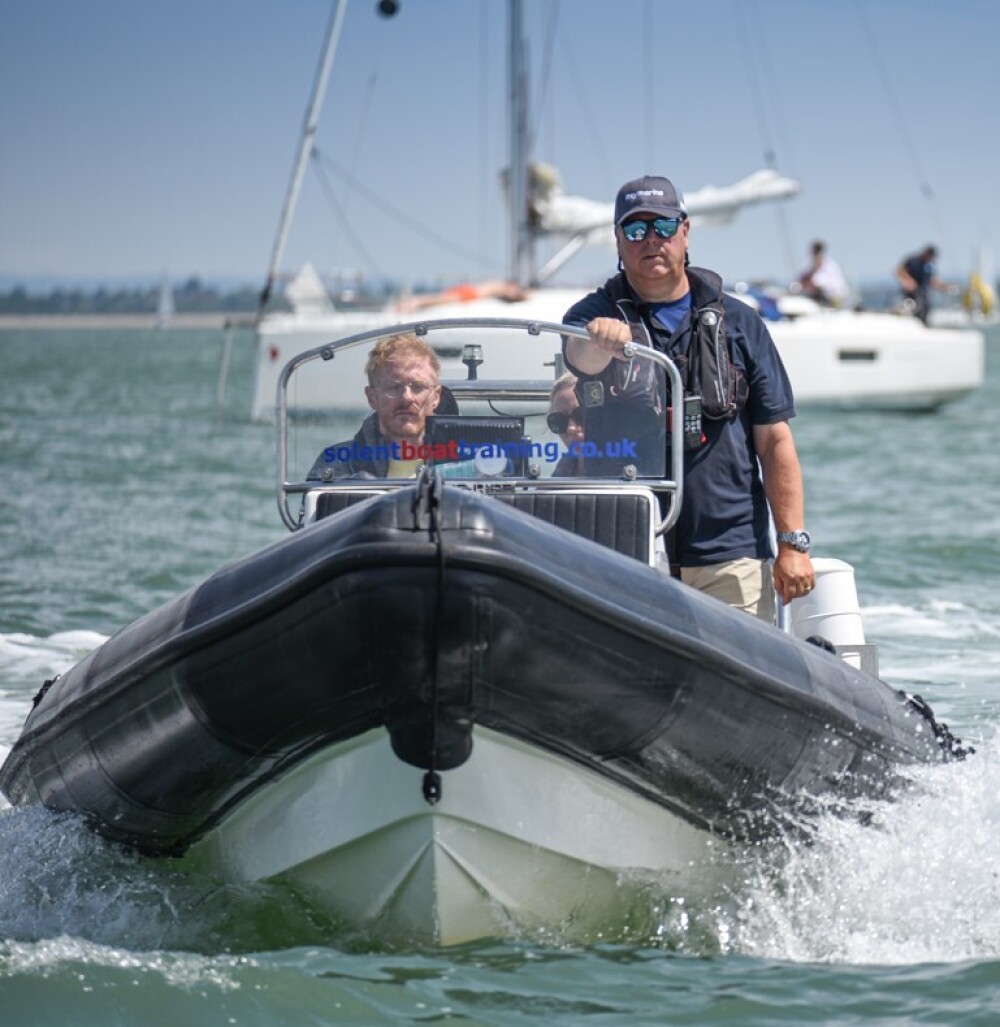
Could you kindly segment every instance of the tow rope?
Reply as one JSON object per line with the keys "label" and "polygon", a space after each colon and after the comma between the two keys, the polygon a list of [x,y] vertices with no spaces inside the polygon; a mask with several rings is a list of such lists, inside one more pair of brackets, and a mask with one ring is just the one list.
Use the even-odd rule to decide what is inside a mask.
{"label": "tow rope", "polygon": [[443,786],[440,775],[437,771],[438,669],[438,657],[440,650],[444,616],[446,556],[440,519],[441,507],[441,495],[444,485],[443,479],[439,472],[426,466],[420,470],[413,502],[414,519],[417,527],[426,519],[430,541],[435,544],[437,555],[437,590],[432,627],[428,633],[430,678],[431,732],[429,766],[422,779],[422,794],[427,804],[434,805],[441,799]]}
{"label": "tow rope", "polygon": [[963,746],[962,742],[951,733],[947,725],[938,721],[929,705],[921,696],[900,690],[898,693],[907,705],[927,720],[934,734],[936,741],[947,759],[961,760],[975,753],[975,748],[971,746]]}

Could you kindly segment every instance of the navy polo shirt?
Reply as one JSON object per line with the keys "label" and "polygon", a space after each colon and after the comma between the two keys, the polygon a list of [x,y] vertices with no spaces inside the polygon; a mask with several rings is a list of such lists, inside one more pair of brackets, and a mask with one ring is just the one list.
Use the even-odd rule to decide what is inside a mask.
{"label": "navy polo shirt", "polygon": [[[743,372],[749,389],[747,403],[734,417],[717,421],[702,419],[706,443],[698,450],[685,452],[684,501],[676,529],[676,557],[682,566],[706,566],[744,557],[771,558],[769,512],[753,440],[753,426],[783,422],[796,415],[791,385],[774,343],[758,313],[737,299],[723,295],[723,311],[733,364]],[[639,303],[637,309],[650,334],[655,347],[673,356],[686,356],[692,339],[690,310],[685,311],[674,332],[665,331],[652,306]],[[604,286],[575,304],[564,316],[564,323],[582,326],[599,316],[628,320]],[[581,374],[566,361],[573,373]]]}
{"label": "navy polo shirt", "polygon": [[935,273],[935,265],[933,261],[926,261],[918,254],[907,259],[903,267],[916,282],[918,291],[927,291]]}

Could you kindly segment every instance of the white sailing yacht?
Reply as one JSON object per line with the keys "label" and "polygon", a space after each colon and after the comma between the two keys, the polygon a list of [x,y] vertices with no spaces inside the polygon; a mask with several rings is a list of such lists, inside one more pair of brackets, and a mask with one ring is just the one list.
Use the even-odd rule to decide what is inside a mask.
{"label": "white sailing yacht", "polygon": [[[418,309],[404,304],[370,312],[337,310],[312,266],[304,267],[285,290],[292,311],[267,311],[266,303],[277,280],[348,0],[335,1],[273,252],[256,329],[255,381],[251,415],[256,421],[274,418],[280,369],[298,352],[397,320],[401,325],[422,318],[478,317],[519,318],[558,323],[585,290],[553,287],[543,284],[583,246],[613,245],[612,204],[565,195],[553,170],[530,164],[527,149],[527,105],[522,0],[508,0],[509,171],[506,177],[510,241],[508,280],[446,292]],[[851,408],[929,410],[961,397],[983,384],[983,335],[975,329],[927,328],[914,318],[884,313],[826,309],[797,296],[782,302],[783,318],[768,325],[790,376],[798,403]],[[726,224],[745,206],[792,198],[800,184],[772,170],[763,170],[731,185],[685,193],[693,224]],[[300,377],[295,395],[289,397],[290,411],[316,409],[331,401],[346,403],[361,377],[363,354],[355,355],[356,367],[343,366],[335,376]],[[562,239],[565,245],[530,277],[533,246],[542,237]],[[459,353],[441,352],[442,377],[465,377]],[[520,355],[510,353],[510,367],[490,369],[494,376],[518,371]],[[330,397],[341,382],[346,395]]]}

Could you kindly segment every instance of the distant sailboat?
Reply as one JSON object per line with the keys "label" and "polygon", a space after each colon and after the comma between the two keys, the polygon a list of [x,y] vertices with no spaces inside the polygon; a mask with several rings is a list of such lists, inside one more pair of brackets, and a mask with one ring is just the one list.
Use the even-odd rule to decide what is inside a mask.
{"label": "distant sailboat", "polygon": [[[916,319],[866,311],[830,310],[802,297],[782,298],[778,306],[783,316],[768,326],[791,380],[798,404],[871,409],[932,410],[983,385],[983,337],[974,330],[928,329]],[[436,305],[419,305],[420,318],[491,317],[556,322],[589,289],[550,286],[544,283],[583,247],[612,243],[610,204],[564,193],[555,169],[529,161],[526,48],[523,30],[523,0],[508,0],[508,90],[509,162],[503,179],[509,217],[510,263],[506,280],[440,293]],[[280,372],[290,357],[311,348],[384,325],[387,315],[402,323],[415,313],[413,304],[389,305],[381,311],[331,310],[328,295],[316,296],[316,273],[310,268],[299,274],[287,294],[292,311],[266,309],[280,274],[279,270],[305,169],[313,151],[318,118],[348,0],[335,0],[257,315],[255,373],[251,417],[256,420],[273,419]],[[768,168],[723,187],[709,186],[685,192],[692,223],[725,224],[744,206],[787,199],[799,192],[799,183]],[[358,366],[349,368],[347,353],[340,360],[335,385],[345,393],[335,397],[323,373],[299,374],[294,407],[301,411],[321,409],[327,404],[357,399],[364,354],[354,353]],[[533,269],[533,244],[544,236],[563,244],[539,269]],[[442,358],[442,377],[465,378],[466,370],[457,356]]]}
{"label": "distant sailboat", "polygon": [[168,273],[164,273],[161,281],[155,325],[159,328],[169,327],[173,320],[175,309],[173,290]]}

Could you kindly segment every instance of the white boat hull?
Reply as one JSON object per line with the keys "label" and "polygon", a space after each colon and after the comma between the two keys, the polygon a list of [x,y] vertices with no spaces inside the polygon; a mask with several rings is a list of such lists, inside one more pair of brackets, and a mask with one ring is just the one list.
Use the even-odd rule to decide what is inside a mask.
{"label": "white boat hull", "polygon": [[690,888],[707,883],[717,839],[669,811],[567,759],[558,758],[478,727],[472,756],[461,768],[442,773],[442,797],[432,806],[422,795],[423,772],[399,761],[392,753],[387,733],[379,728],[349,743],[324,750],[242,804],[191,850],[191,858],[206,862],[227,879],[240,882],[279,881],[290,884],[326,914],[388,943],[449,945],[516,932],[558,930],[560,938],[597,938],[648,911],[650,884]]}
{"label": "white boat hull", "polygon": [[[792,382],[797,404],[831,406],[847,409],[929,410],[957,399],[982,386],[984,374],[983,333],[973,329],[929,329],[913,318],[873,312],[820,311],[768,325]],[[539,289],[522,303],[485,299],[436,307],[419,315],[370,312],[316,315],[276,314],[264,318],[258,330],[252,419],[273,420],[280,370],[293,355],[383,325],[394,317],[401,323],[434,318],[482,317],[519,318],[560,323],[566,310],[582,296],[579,290]],[[316,362],[299,373],[288,397],[290,411],[310,411],[335,405],[345,409],[363,408],[363,369],[368,350],[364,346],[338,356],[329,364]],[[539,351],[511,347],[507,364],[480,372],[491,378],[523,377],[531,373],[530,358]],[[466,378],[466,370],[458,355],[442,356],[442,379]],[[552,365],[537,367],[540,376],[554,378]]]}
{"label": "white boat hull", "polygon": [[982,386],[984,375],[984,350],[982,333],[965,329],[929,329],[913,318],[872,312],[824,311],[794,320],[776,322],[768,325],[792,383],[797,404],[834,406],[844,408],[920,410],[931,409],[957,399]]}

